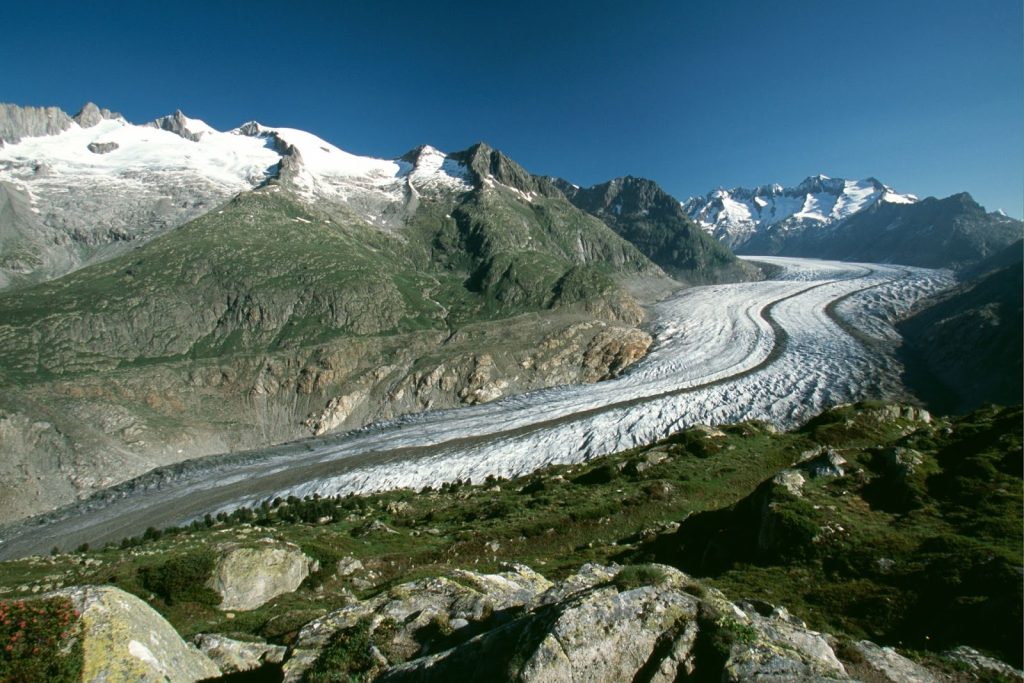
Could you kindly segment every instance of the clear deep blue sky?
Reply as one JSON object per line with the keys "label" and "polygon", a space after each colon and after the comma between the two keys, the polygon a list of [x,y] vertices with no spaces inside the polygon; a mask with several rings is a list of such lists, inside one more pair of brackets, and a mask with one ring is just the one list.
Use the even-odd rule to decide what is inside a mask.
{"label": "clear deep blue sky", "polygon": [[966,189],[990,210],[1000,208],[1018,217],[1024,213],[1024,62],[1022,0],[746,0],[587,2],[340,2],[114,2],[15,2],[0,7],[6,37],[0,43],[0,102],[59,106],[73,114],[88,99],[141,123],[178,108],[225,131],[248,120],[308,130],[353,153],[392,158],[423,142],[451,151],[484,139],[537,174],[560,175],[583,186],[627,174],[650,177],[681,199],[722,186],[796,182],[814,173],[857,178],[873,175],[901,191],[942,197]]}

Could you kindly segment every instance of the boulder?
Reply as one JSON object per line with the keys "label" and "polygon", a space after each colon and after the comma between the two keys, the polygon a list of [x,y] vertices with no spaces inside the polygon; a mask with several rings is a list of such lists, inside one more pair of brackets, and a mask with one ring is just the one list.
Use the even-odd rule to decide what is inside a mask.
{"label": "boulder", "polygon": [[83,646],[82,681],[190,682],[218,676],[222,673],[211,659],[184,641],[165,619],[142,600],[120,589],[108,586],[85,586],[65,589],[50,595],[68,597],[81,615]]}
{"label": "boulder", "polygon": [[827,449],[822,452],[806,460],[800,464],[800,468],[806,472],[812,478],[835,478],[844,476],[845,473],[843,467],[848,462],[839,453],[832,449]]}
{"label": "boulder", "polygon": [[351,556],[347,556],[338,560],[336,564],[336,569],[335,573],[337,577],[343,577],[350,576],[358,572],[363,571],[364,567],[361,561]]}
{"label": "boulder", "polygon": [[867,674],[869,671],[871,680],[883,681],[887,683],[933,683],[938,680],[929,670],[898,653],[892,647],[882,647],[870,641],[862,640],[853,645],[853,649],[859,656],[859,661],[850,667],[851,672],[863,678],[868,678]]}
{"label": "boulder", "polygon": [[242,611],[256,609],[279,595],[294,591],[311,572],[316,570],[315,562],[293,544],[263,538],[254,545],[228,544],[217,547],[219,558],[207,585],[223,598],[218,608],[227,611]]}
{"label": "boulder", "polygon": [[450,650],[393,667],[383,674],[381,681],[432,680],[605,681],[636,680],[640,672],[649,672],[649,680],[675,680],[681,665],[692,671],[692,647],[695,640],[699,599],[682,589],[694,583],[689,577],[669,567],[658,567],[659,583],[621,590],[603,577],[615,578],[619,569],[590,566],[580,575],[544,595],[558,600],[538,607],[528,614],[475,637]]}
{"label": "boulder", "polygon": [[224,674],[253,670],[267,663],[280,664],[286,655],[287,647],[260,642],[248,642],[235,640],[218,634],[198,634],[194,639],[195,645],[217,665]]}
{"label": "boulder", "polygon": [[787,492],[796,497],[801,497],[803,485],[805,484],[806,480],[799,470],[793,469],[789,469],[779,472],[772,480],[773,483],[785,489]]}
{"label": "boulder", "polygon": [[372,620],[376,627],[385,621],[398,625],[394,633],[388,637],[391,650],[404,653],[409,657],[425,654],[435,645],[439,634],[456,631],[464,632],[467,638],[489,622],[502,619],[502,615],[532,605],[552,586],[551,582],[524,565],[506,565],[503,572],[496,574],[483,574],[460,570],[453,571],[450,577],[436,577],[400,585],[365,601],[353,603],[313,621],[301,628],[291,656],[285,665],[285,681],[299,681],[334,634],[353,627],[362,620]]}
{"label": "boulder", "polygon": [[743,603],[736,617],[729,615],[718,622],[718,628],[731,632],[734,637],[722,676],[722,681],[779,680],[847,679],[845,668],[833,651],[824,635],[808,629],[802,621],[792,616],[784,609],[761,603]]}
{"label": "boulder", "polygon": [[96,154],[105,154],[113,151],[119,148],[118,142],[92,142],[87,145],[89,151]]}

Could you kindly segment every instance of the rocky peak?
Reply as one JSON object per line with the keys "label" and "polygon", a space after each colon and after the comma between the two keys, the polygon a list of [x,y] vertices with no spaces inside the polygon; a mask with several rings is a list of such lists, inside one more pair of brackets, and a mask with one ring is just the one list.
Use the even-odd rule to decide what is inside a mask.
{"label": "rocky peak", "polygon": [[104,120],[124,118],[119,114],[111,111],[107,109],[98,107],[95,103],[87,102],[82,108],[73,118],[82,128],[89,128],[94,126]]}
{"label": "rocky peak", "polygon": [[203,135],[214,130],[203,121],[188,118],[181,110],[176,110],[173,115],[161,117],[145,125],[174,133],[185,139],[198,142]]}
{"label": "rocky peak", "polygon": [[424,157],[436,155],[444,155],[444,153],[432,146],[427,144],[423,144],[416,147],[397,158],[399,161],[403,161],[415,166],[419,165]]}
{"label": "rocky peak", "polygon": [[249,137],[253,137],[265,139],[273,150],[283,155],[293,154],[297,156],[299,154],[297,149],[282,139],[275,130],[266,127],[256,121],[250,121],[232,131],[232,133]]}
{"label": "rocky peak", "polygon": [[517,163],[501,152],[481,142],[464,151],[454,153],[449,156],[467,167],[472,175],[474,185],[479,188],[495,183],[507,186],[528,194],[532,192],[547,196],[557,196],[561,192],[546,178],[533,176]]}
{"label": "rocky peak", "polygon": [[801,194],[823,193],[838,194],[842,193],[846,182],[843,178],[832,178],[823,174],[819,174],[815,176],[810,176],[806,178],[794,188],[795,192]]}
{"label": "rocky peak", "polygon": [[590,213],[610,212],[616,215],[646,214],[653,211],[683,214],[679,202],[666,193],[656,182],[647,179],[630,176],[625,176],[579,191],[573,202]]}

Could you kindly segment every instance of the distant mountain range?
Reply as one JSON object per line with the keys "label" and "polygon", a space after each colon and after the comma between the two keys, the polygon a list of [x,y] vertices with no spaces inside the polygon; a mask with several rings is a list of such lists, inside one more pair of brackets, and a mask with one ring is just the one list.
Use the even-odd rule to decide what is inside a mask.
{"label": "distant mountain range", "polygon": [[875,179],[849,180],[817,175],[789,188],[776,184],[751,188],[717,189],[702,197],[691,198],[682,205],[685,212],[710,234],[740,254],[800,256],[843,260],[897,263],[928,267],[965,268],[995,253],[1022,237],[1022,223],[999,212],[988,213],[965,192],[943,199],[927,198],[921,201],[913,195],[899,193]]}

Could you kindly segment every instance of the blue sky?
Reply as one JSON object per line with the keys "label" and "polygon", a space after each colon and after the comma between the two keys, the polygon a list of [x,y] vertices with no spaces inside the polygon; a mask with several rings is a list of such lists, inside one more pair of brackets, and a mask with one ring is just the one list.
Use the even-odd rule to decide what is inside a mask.
{"label": "blue sky", "polygon": [[680,200],[716,188],[776,182],[793,184],[814,173],[857,178],[872,175],[903,192],[942,196],[965,190],[988,208],[1024,215],[1024,4],[1019,0],[858,0],[720,0],[599,2],[312,2],[179,2],[8,2],[0,13],[8,30],[0,46],[0,102],[59,106],[72,113],[90,99],[139,123],[179,109],[224,130],[251,120],[306,129],[351,152],[392,158],[423,142],[454,151],[484,139],[536,173],[559,175],[585,186],[627,173],[652,178]]}

